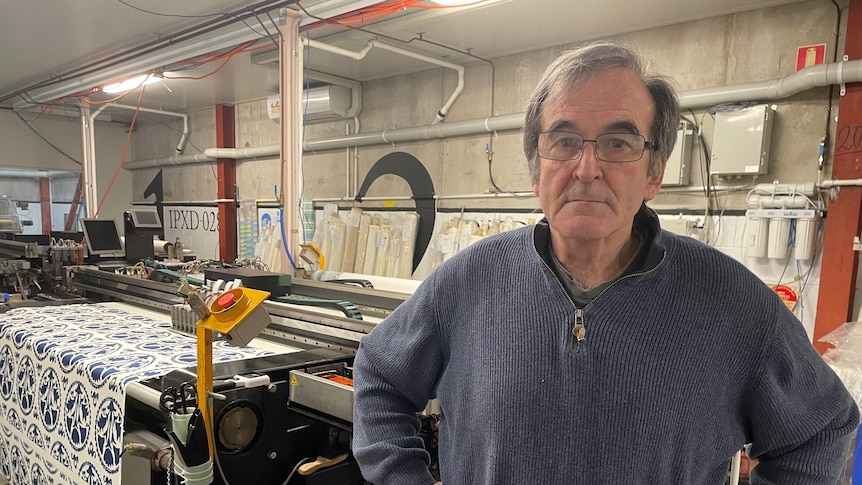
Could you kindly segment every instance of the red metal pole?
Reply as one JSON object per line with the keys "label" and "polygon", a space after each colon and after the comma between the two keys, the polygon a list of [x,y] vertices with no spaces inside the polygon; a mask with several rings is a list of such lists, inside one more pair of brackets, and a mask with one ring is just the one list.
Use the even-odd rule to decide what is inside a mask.
{"label": "red metal pole", "polygon": [[[826,221],[819,293],[814,333],[814,347],[823,354],[831,345],[817,341],[852,318],[855,302],[858,253],[852,249],[853,238],[862,232],[862,187],[847,186],[840,189],[837,199],[829,203]],[[846,94],[840,98],[836,140],[834,144],[834,156],[832,174],[832,179],[851,179],[862,178],[862,82],[846,85]],[[862,0],[849,0],[845,50],[848,60],[862,59]]]}
{"label": "red metal pole", "polygon": [[[236,249],[236,202],[218,202],[219,216],[219,249],[220,257],[223,261],[232,262],[236,259],[237,254]],[[215,108],[216,112],[216,142],[218,148],[235,148],[235,106],[218,104]],[[236,181],[236,162],[232,159],[218,159],[218,200],[224,200],[229,199],[234,201]]]}
{"label": "red metal pole", "polygon": [[52,213],[51,188],[50,179],[46,178],[39,178],[40,190],[40,198],[41,220],[42,221],[41,234],[50,235],[52,228]]}
{"label": "red metal pole", "polygon": [[71,231],[75,221],[77,213],[79,209],[79,203],[81,196],[81,189],[83,182],[83,171],[79,177],[78,182],[76,186],[71,203],[71,206],[69,210],[69,214],[65,222],[64,231]]}

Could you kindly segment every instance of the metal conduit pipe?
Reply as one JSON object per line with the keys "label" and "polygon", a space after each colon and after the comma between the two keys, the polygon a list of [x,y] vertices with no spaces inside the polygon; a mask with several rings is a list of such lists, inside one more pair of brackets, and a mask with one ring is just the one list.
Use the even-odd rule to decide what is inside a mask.
{"label": "metal conduit pipe", "polygon": [[208,157],[216,159],[220,158],[231,159],[268,158],[279,155],[280,149],[279,145],[265,145],[265,146],[242,148],[209,148],[204,150],[204,155]]}
{"label": "metal conduit pipe", "polygon": [[181,155],[188,140],[189,130],[189,114],[184,114],[161,110],[111,103],[113,104],[106,105],[112,108],[121,108],[125,109],[151,113],[172,116],[181,118],[183,121],[183,128],[180,140],[176,148],[176,153]]}
{"label": "metal conduit pipe", "polygon": [[169,157],[146,160],[128,161],[123,163],[123,169],[130,170],[167,166],[189,165],[210,162],[216,162],[215,158],[209,157],[202,153],[186,155],[174,155]]}
{"label": "metal conduit pipe", "polygon": [[[798,72],[777,80],[725,86],[680,92],[680,105],[685,108],[711,106],[727,102],[750,101],[765,101],[787,97],[814,87],[857,82],[862,82],[862,60],[850,61],[810,66]],[[453,136],[464,136],[496,131],[519,130],[524,126],[525,112],[507,115],[415,127],[310,140],[304,142],[303,151],[309,152],[338,149],[349,147],[411,142]],[[198,158],[168,157],[170,158],[125,162],[122,167],[128,170],[166,165],[190,164],[215,161],[208,157]]]}
{"label": "metal conduit pipe", "polygon": [[372,48],[377,48],[382,49],[450,69],[455,70],[458,75],[458,81],[455,89],[445,104],[438,111],[432,124],[438,124],[444,119],[452,105],[463,90],[465,84],[464,79],[465,67],[439,59],[414,52],[373,39],[367,42],[365,46],[359,51],[352,51],[318,41],[301,37],[300,42],[309,47],[348,57],[355,60],[362,60]]}
{"label": "metal conduit pipe", "polygon": [[795,73],[776,80],[748,83],[712,88],[690,90],[680,93],[679,99],[681,108],[714,106],[723,103],[749,101],[762,101],[780,99],[794,95],[811,88],[836,84],[842,84],[862,81],[862,60],[848,61],[810,66]]}
{"label": "metal conduit pipe", "polygon": [[837,179],[833,180],[826,180],[821,183],[820,187],[824,189],[828,189],[836,187],[847,186],[862,186],[862,179]]}
{"label": "metal conduit pipe", "polygon": [[402,129],[386,130],[379,132],[364,133],[323,139],[306,141],[303,146],[303,151],[311,151],[335,149],[350,146],[363,146],[409,142],[498,131],[517,130],[523,127],[525,114],[521,113],[512,114],[464,121],[427,125]]}

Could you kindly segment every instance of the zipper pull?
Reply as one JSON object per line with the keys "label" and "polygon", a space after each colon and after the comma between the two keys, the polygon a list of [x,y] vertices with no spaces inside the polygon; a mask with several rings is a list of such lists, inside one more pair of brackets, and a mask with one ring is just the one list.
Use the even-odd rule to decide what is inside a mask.
{"label": "zipper pull", "polygon": [[586,334],[586,329],[584,323],[584,312],[582,308],[577,308],[575,316],[575,325],[572,330],[574,338],[574,342],[575,352],[579,351],[580,345],[583,342],[585,342]]}

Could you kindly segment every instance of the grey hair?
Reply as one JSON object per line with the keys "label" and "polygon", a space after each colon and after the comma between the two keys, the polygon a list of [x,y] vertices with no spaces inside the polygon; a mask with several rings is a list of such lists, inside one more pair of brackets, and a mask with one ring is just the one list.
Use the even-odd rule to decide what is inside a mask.
{"label": "grey hair", "polygon": [[611,42],[597,42],[562,54],[547,68],[531,97],[526,113],[523,134],[523,147],[528,163],[532,183],[539,183],[539,158],[537,153],[538,139],[542,129],[540,124],[543,105],[550,95],[560,90],[575,88],[599,72],[609,69],[619,69],[631,71],[641,79],[652,97],[655,107],[655,115],[650,131],[650,141],[658,145],[658,150],[650,150],[649,175],[657,176],[668,158],[676,141],[679,118],[679,106],[677,96],[670,79],[647,71],[640,56],[631,49],[623,45]]}

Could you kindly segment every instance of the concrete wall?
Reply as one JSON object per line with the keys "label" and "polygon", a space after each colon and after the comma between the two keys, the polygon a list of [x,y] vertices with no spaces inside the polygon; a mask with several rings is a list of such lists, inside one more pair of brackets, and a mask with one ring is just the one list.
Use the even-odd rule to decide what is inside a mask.
{"label": "concrete wall", "polygon": [[[827,43],[827,61],[834,58],[837,11],[832,3],[824,0],[809,1],[667,26],[613,37],[638,48],[651,61],[654,69],[675,79],[681,91],[776,79],[794,73],[797,46]],[[436,193],[445,196],[487,193],[491,186],[485,149],[490,144],[494,153],[492,168],[496,184],[505,191],[531,191],[520,136],[518,131],[428,141],[304,154],[303,199],[349,198],[370,168],[381,157],[396,150],[409,153],[423,162],[433,180]],[[817,156],[821,136],[827,128],[833,131],[837,102],[830,115],[830,88],[817,88],[773,103],[777,108],[768,173],[759,177],[756,182],[800,182],[817,180]],[[446,119],[456,121],[523,112],[527,98],[546,66],[562,51],[577,45],[562,45],[494,59],[495,69],[483,61],[466,65],[466,87]],[[363,111],[360,116],[362,133],[429,124],[455,87],[455,74],[439,67],[422,72],[366,82],[363,86]],[[216,199],[214,168],[206,165],[163,168],[166,201],[203,201]],[[237,147],[277,144],[281,127],[267,118],[264,100],[237,105]],[[274,184],[280,182],[280,167],[275,159],[240,161],[237,171],[240,198],[272,199]],[[179,135],[161,126],[149,126],[144,119],[133,144],[134,160],[169,155]],[[440,208],[537,208],[535,198],[477,198],[439,201]],[[192,113],[191,142],[201,149],[215,146],[213,111]],[[662,210],[703,210],[707,204],[703,197],[668,191],[651,204]],[[716,183],[740,185],[741,190],[712,202],[712,209],[745,209],[746,184],[754,182],[752,176],[736,180],[720,180]],[[306,126],[307,141],[341,135],[355,130],[352,120]],[[388,175],[375,182],[367,196],[396,197],[410,195],[406,183]],[[713,120],[704,107],[685,113],[702,125],[704,138],[711,147]],[[142,193],[158,169],[134,171],[134,200],[143,201]],[[695,155],[691,176],[692,186],[702,186],[702,159]],[[353,175],[348,168],[356,162],[358,173]],[[395,201],[396,206],[410,207],[412,203]],[[839,39],[839,53],[843,46],[843,34]],[[828,162],[824,178],[829,176]]]}
{"label": "concrete wall", "polygon": [[[0,166],[0,195],[14,194],[17,200],[39,201],[38,178],[24,183],[21,178],[4,177],[2,173],[3,168],[80,172],[81,148],[80,119],[57,116],[39,116],[35,113],[21,114],[37,132],[78,163],[71,160],[53,148],[35,133],[14,112],[0,111]],[[126,137],[126,125],[122,124],[97,121],[95,131],[98,201],[102,199],[120,162]],[[132,188],[132,174],[121,169],[104,203],[100,217],[121,219],[123,211],[130,207],[128,195]],[[78,178],[74,176],[72,181],[56,182],[52,184],[53,198],[57,201],[71,201],[73,188]]]}
{"label": "concrete wall", "polygon": [[[794,73],[797,46],[826,42],[828,59],[833,59],[837,11],[830,1],[815,0],[647,30],[614,37],[639,49],[658,71],[675,79],[681,91],[776,79]],[[530,186],[518,131],[403,144],[304,154],[304,198],[350,197],[372,164],[388,152],[405,151],[417,157],[427,167],[439,195],[478,194],[491,188],[485,146],[492,143],[494,158],[492,167],[497,185],[506,191],[530,191]],[[466,88],[446,118],[451,121],[481,118],[494,114],[520,113],[544,68],[562,51],[576,45],[565,45],[494,59],[493,86],[491,65],[480,61],[466,66]],[[830,88],[817,88],[774,103],[777,107],[769,172],[756,182],[798,182],[816,180],[816,164],[820,137],[827,128],[830,106]],[[428,124],[455,87],[456,78],[453,72],[437,67],[428,71],[367,82],[363,85],[363,111],[360,116],[362,133]],[[164,169],[166,200],[214,200],[215,180],[212,167],[200,166]],[[267,118],[264,100],[237,106],[237,147],[277,144],[281,127]],[[241,198],[271,198],[280,170],[275,160],[242,161],[237,168]],[[132,147],[135,160],[168,155],[176,142],[174,133],[166,140],[164,126],[146,127],[145,119]],[[211,110],[192,114],[192,142],[202,149],[214,146],[214,124]],[[440,201],[440,207],[536,207],[536,200],[477,199]],[[341,135],[354,129],[352,121],[308,125],[305,136],[309,140]],[[704,207],[705,200],[669,192],[657,199],[654,206],[667,209]],[[385,177],[374,184],[368,196],[403,196],[409,193],[402,180]],[[704,138],[711,145],[713,121],[705,106],[687,114],[703,125]],[[137,201],[157,170],[135,171],[134,196]],[[745,209],[744,191],[719,201],[724,209]],[[691,185],[701,185],[701,160],[695,157]],[[717,182],[741,185],[753,182],[750,178]],[[358,163],[358,178],[347,171],[351,162]]]}

